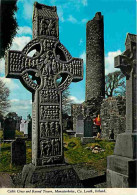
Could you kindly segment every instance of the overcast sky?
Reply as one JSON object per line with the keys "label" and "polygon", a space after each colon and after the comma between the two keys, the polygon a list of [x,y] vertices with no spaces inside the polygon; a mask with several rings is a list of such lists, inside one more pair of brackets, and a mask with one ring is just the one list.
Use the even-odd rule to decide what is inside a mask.
{"label": "overcast sky", "polygon": [[[127,32],[135,34],[136,32],[135,26],[136,26],[135,20],[136,14],[135,6],[136,0],[37,0],[37,2],[48,5],[53,6],[57,6],[57,11],[59,18],[59,38],[62,44],[66,47],[73,57],[78,57],[83,58],[84,62],[84,77],[83,81],[76,83],[71,84],[70,87],[71,96],[69,97],[76,103],[82,103],[85,99],[85,72],[86,60],[85,62],[86,54],[86,25],[87,21],[93,19],[96,12],[101,12],[104,17],[104,32],[105,54],[105,74],[115,71],[114,66],[114,56],[122,53],[125,49],[125,40]],[[26,115],[31,114],[32,105],[31,98],[31,93],[26,90],[22,85],[19,80],[13,79],[5,79],[5,63],[3,58],[0,62],[0,77],[5,81],[11,92],[9,98],[11,102],[11,107],[9,111],[18,112],[16,113],[26,119]],[[11,49],[18,50],[22,50],[25,45],[32,39],[32,21],[33,5],[36,0],[18,0],[17,7],[18,5],[18,10],[16,15],[17,21],[19,26],[18,33],[14,39],[12,44]]]}

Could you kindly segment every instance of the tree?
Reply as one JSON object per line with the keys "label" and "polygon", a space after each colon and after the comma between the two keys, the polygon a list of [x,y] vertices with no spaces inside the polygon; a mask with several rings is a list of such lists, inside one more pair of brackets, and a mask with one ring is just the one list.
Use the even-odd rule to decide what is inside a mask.
{"label": "tree", "polygon": [[62,96],[62,104],[63,114],[70,114],[71,112],[71,106],[72,100],[69,99],[70,94],[69,87],[68,87],[63,91]]}
{"label": "tree", "polygon": [[1,25],[0,31],[1,29],[0,36],[0,58],[4,57],[5,51],[11,46],[12,42],[13,39],[15,35],[17,30],[17,25],[18,27],[16,20],[14,16],[16,11],[17,11],[17,4],[16,6],[17,0],[1,0],[1,17],[0,21]]}
{"label": "tree", "polygon": [[126,91],[126,87],[125,76],[121,71],[115,71],[117,72],[109,73],[110,74],[106,75],[105,80],[105,95],[108,97],[116,96],[118,95],[125,96]]}
{"label": "tree", "polygon": [[9,95],[9,89],[6,87],[4,82],[0,79],[0,115],[3,115],[7,110],[10,106],[8,99]]}

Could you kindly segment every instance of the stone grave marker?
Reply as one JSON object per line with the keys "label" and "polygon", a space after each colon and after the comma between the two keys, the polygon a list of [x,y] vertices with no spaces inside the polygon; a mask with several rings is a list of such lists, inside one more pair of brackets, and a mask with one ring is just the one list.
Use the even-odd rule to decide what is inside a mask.
{"label": "stone grave marker", "polygon": [[15,165],[25,165],[26,163],[26,145],[24,140],[20,138],[17,138],[16,140],[12,142],[11,147],[11,163]]}
{"label": "stone grave marker", "polygon": [[[59,42],[58,17],[56,11],[56,7],[48,6],[35,2],[33,16],[33,40],[26,45],[22,51],[8,51],[6,57],[6,77],[19,79],[22,83],[32,94],[32,165],[26,165],[23,170],[23,187],[31,186],[35,187],[36,183],[29,176],[27,181],[26,177],[30,173],[33,177],[35,174],[35,178],[38,182],[39,187],[55,187],[56,182],[51,186],[49,182],[43,184],[41,180],[43,176],[48,179],[44,181],[50,181],[52,177],[56,174],[56,181],[59,176],[57,173],[60,169],[54,165],[59,164],[62,165],[60,173],[62,178],[59,185],[63,187],[66,185],[61,182],[65,179],[70,187],[75,186],[75,187],[81,185],[72,172],[74,172],[72,168],[68,171],[67,165],[63,165],[64,161],[62,133],[62,108],[61,93],[67,88],[71,82],[76,82],[83,79],[83,60],[78,58],[73,58],[65,47]],[[53,165],[55,166],[51,168],[52,174],[48,174],[49,169],[46,165]],[[60,83],[57,82],[58,78],[62,78]],[[31,57],[32,51],[36,53]],[[39,168],[41,165],[41,172],[39,172]],[[69,179],[72,173],[71,182]]]}
{"label": "stone grave marker", "polygon": [[83,114],[81,114],[77,116],[76,127],[76,137],[83,137],[84,131],[84,119]]}
{"label": "stone grave marker", "polygon": [[16,128],[15,130],[16,124],[16,123],[14,119],[10,118],[6,118],[4,121],[4,125],[3,138],[5,140],[14,140],[15,138],[15,132]]}
{"label": "stone grave marker", "polygon": [[85,118],[84,123],[84,137],[93,137],[93,121],[90,116],[89,116]]}
{"label": "stone grave marker", "polygon": [[114,151],[114,155],[109,156],[107,159],[107,187],[115,187],[119,188],[130,187],[137,187],[137,153],[137,62],[136,53],[137,35],[131,34],[128,33],[126,39],[125,46],[126,44],[126,50],[120,55],[116,57],[115,58],[115,66],[116,68],[120,68],[123,73],[125,74],[126,78],[126,131],[123,133],[118,135],[116,141],[116,143]]}
{"label": "stone grave marker", "polygon": [[85,144],[91,142],[95,142],[95,141],[93,137],[93,121],[91,117],[89,116],[87,116],[84,121],[84,137],[81,138],[82,143]]}
{"label": "stone grave marker", "polygon": [[28,121],[25,120],[21,120],[20,129],[20,131],[24,133],[24,135],[28,135]]}

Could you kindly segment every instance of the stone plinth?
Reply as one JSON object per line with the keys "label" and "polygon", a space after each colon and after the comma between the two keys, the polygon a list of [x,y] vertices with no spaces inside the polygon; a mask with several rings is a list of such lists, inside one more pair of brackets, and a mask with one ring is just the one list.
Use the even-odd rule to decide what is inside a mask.
{"label": "stone plinth", "polygon": [[136,187],[137,183],[137,178],[136,180],[137,172],[137,159],[133,160],[133,159],[117,155],[112,155],[107,158],[107,187],[112,188],[123,188]]}
{"label": "stone plinth", "polygon": [[30,165],[25,165],[22,172],[22,184],[24,188],[76,188],[83,187],[76,173],[72,167],[71,165],[62,165],[44,166],[35,166],[32,164],[28,164]]}
{"label": "stone plinth", "polygon": [[81,140],[83,144],[92,143],[96,142],[95,141],[95,138],[93,137],[82,137]]}

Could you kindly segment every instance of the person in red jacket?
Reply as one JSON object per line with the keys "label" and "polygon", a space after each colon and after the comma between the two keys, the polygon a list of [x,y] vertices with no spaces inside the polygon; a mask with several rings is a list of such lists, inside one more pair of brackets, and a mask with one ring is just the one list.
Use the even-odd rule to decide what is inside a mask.
{"label": "person in red jacket", "polygon": [[93,121],[96,126],[98,130],[97,137],[100,137],[101,133],[101,119],[99,115],[98,113],[98,115]]}

